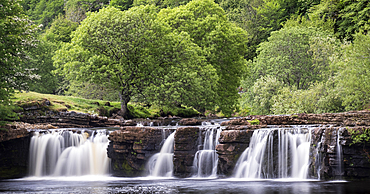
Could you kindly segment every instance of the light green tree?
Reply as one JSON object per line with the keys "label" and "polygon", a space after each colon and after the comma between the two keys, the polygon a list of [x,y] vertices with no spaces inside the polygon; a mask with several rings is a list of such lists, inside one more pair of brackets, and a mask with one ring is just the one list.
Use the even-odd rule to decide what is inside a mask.
{"label": "light green tree", "polygon": [[320,32],[318,29],[310,27],[309,28],[303,27],[288,27],[272,33],[271,37],[269,37],[268,41],[261,44],[258,50],[259,54],[256,59],[252,75],[254,76],[253,80],[266,75],[271,75],[275,77],[280,81],[282,81],[285,85],[299,89],[306,89],[314,82],[323,80],[323,75],[329,64],[316,61],[316,63],[309,43],[314,40],[315,37],[322,37],[324,38],[328,36],[325,32]]}
{"label": "light green tree", "polygon": [[[56,67],[70,80],[78,80],[95,83],[102,85],[107,85],[118,92],[121,100],[121,112],[122,116],[127,116],[127,103],[136,96],[142,96],[142,100],[160,104],[177,105],[181,104],[204,109],[212,105],[212,99],[214,95],[212,84],[217,81],[217,76],[211,65],[207,64],[198,46],[192,43],[187,33],[173,33],[169,27],[156,20],[157,14],[153,5],[134,7],[124,12],[112,7],[105,8],[96,13],[90,13],[73,35],[72,42],[63,46],[56,54],[54,58]],[[202,100],[196,101],[197,96],[202,96]]]}
{"label": "light green tree", "polygon": [[357,110],[361,109],[368,108],[370,100],[370,87],[368,83],[370,82],[370,57],[370,35],[364,35],[359,33],[353,36],[355,37],[353,44],[348,45],[342,56],[340,61],[336,64],[339,68],[337,76],[335,77],[337,84],[338,89],[340,89],[343,96],[343,104],[347,110]]}
{"label": "light green tree", "polygon": [[236,107],[239,96],[237,89],[240,84],[240,78],[245,74],[246,62],[245,57],[248,51],[247,44],[247,33],[243,30],[232,23],[228,21],[225,13],[219,5],[210,0],[194,0],[183,6],[176,7],[172,9],[162,9],[159,14],[159,19],[163,22],[169,24],[175,32],[189,34],[194,43],[201,47],[202,51],[208,62],[216,69],[219,80],[214,91],[217,95],[214,100],[219,109],[226,115],[230,115]]}

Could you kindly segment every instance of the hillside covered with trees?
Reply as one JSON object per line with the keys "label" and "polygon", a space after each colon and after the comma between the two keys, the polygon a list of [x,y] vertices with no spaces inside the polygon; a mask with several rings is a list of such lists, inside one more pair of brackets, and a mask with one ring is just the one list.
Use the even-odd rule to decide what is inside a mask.
{"label": "hillside covered with trees", "polygon": [[209,112],[229,116],[236,113],[240,115],[257,114],[283,114],[337,112],[367,109],[370,105],[370,36],[368,32],[370,28],[370,2],[363,0],[352,1],[346,0],[194,0],[78,0],[0,0],[0,64],[0,120],[7,120],[17,116],[13,112],[14,107],[10,99],[16,91],[32,91],[40,93],[73,96],[100,100],[121,102],[121,115],[125,117],[128,113],[128,103],[139,103],[147,106],[192,107],[202,113]]}

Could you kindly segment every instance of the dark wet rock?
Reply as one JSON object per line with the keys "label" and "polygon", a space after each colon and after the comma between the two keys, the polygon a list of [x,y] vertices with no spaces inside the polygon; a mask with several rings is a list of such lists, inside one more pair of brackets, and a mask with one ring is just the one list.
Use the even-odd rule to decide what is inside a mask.
{"label": "dark wet rock", "polygon": [[197,139],[198,141],[199,135],[199,128],[197,127],[181,127],[176,130],[175,136],[174,155],[174,176],[178,177],[182,177],[182,178],[191,176],[193,172],[192,165],[193,167],[193,162],[195,155],[195,154],[198,150]]}
{"label": "dark wet rock", "polygon": [[108,147],[108,157],[111,159],[112,173],[115,176],[143,176],[148,175],[148,170],[146,165],[150,157],[159,152],[161,148],[161,144],[163,141],[163,137],[167,137],[175,129],[169,129],[163,130],[158,128],[144,127],[139,127],[127,126],[113,132],[109,136],[110,143]]}
{"label": "dark wet rock", "polygon": [[[350,180],[369,179],[370,167],[370,145],[359,143],[351,145],[352,141],[350,131],[355,130],[362,130],[369,127],[358,126],[356,127],[320,127],[316,128],[312,131],[311,148],[311,152],[310,177],[315,178],[320,178],[324,180],[341,179]],[[338,147],[337,141],[339,133],[339,141],[342,151],[342,170],[339,170],[340,164],[337,153]]]}
{"label": "dark wet rock", "polygon": [[31,138],[30,134],[24,129],[8,129],[8,131],[1,130],[0,133],[0,179],[19,178],[23,177],[27,175],[27,171],[29,151],[30,138]]}
{"label": "dark wet rock", "polygon": [[221,132],[219,140],[220,144],[216,146],[216,150],[219,156],[218,171],[219,174],[222,175],[230,176],[232,173],[238,159],[245,149],[249,146],[249,142],[252,135],[254,131],[252,130],[225,130]]}

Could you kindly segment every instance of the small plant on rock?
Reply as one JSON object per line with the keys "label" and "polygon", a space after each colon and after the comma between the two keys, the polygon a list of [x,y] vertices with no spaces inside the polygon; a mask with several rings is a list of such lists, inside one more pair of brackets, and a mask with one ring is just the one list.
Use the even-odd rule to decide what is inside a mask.
{"label": "small plant on rock", "polygon": [[252,125],[259,125],[260,123],[261,122],[257,119],[253,119],[255,120],[248,120],[248,122]]}

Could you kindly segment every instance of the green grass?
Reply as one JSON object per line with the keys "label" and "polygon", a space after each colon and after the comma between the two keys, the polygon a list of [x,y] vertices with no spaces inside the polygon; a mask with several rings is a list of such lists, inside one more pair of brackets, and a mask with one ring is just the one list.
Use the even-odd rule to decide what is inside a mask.
{"label": "green grass", "polygon": [[[50,110],[61,111],[65,110],[78,112],[96,114],[98,106],[97,101],[102,107],[107,101],[98,100],[94,100],[81,98],[69,96],[63,96],[48,94],[42,94],[34,92],[29,92],[27,93],[17,93],[14,95],[15,99],[13,99],[16,105],[21,106],[25,106],[30,105],[44,101],[45,99],[51,101],[51,106],[48,107]],[[110,102],[110,105],[117,108],[120,108],[120,102]]]}
{"label": "green grass", "polygon": [[[108,101],[87,99],[77,97],[69,96],[63,96],[48,94],[42,94],[34,92],[30,92],[26,93],[25,92],[21,93],[15,93],[13,101],[16,106],[24,107],[39,106],[43,104],[46,100],[50,101],[51,105],[43,108],[54,111],[72,111],[84,113],[97,114],[101,116],[111,116],[113,112],[117,112],[120,108],[120,102],[113,102],[109,100],[110,106],[104,106]],[[129,118],[150,118],[157,117],[161,116],[161,112],[167,115],[177,116],[184,117],[190,117],[199,114],[197,111],[190,107],[180,108],[172,108],[153,106],[147,108],[140,104],[136,103],[128,103],[129,114]]]}

